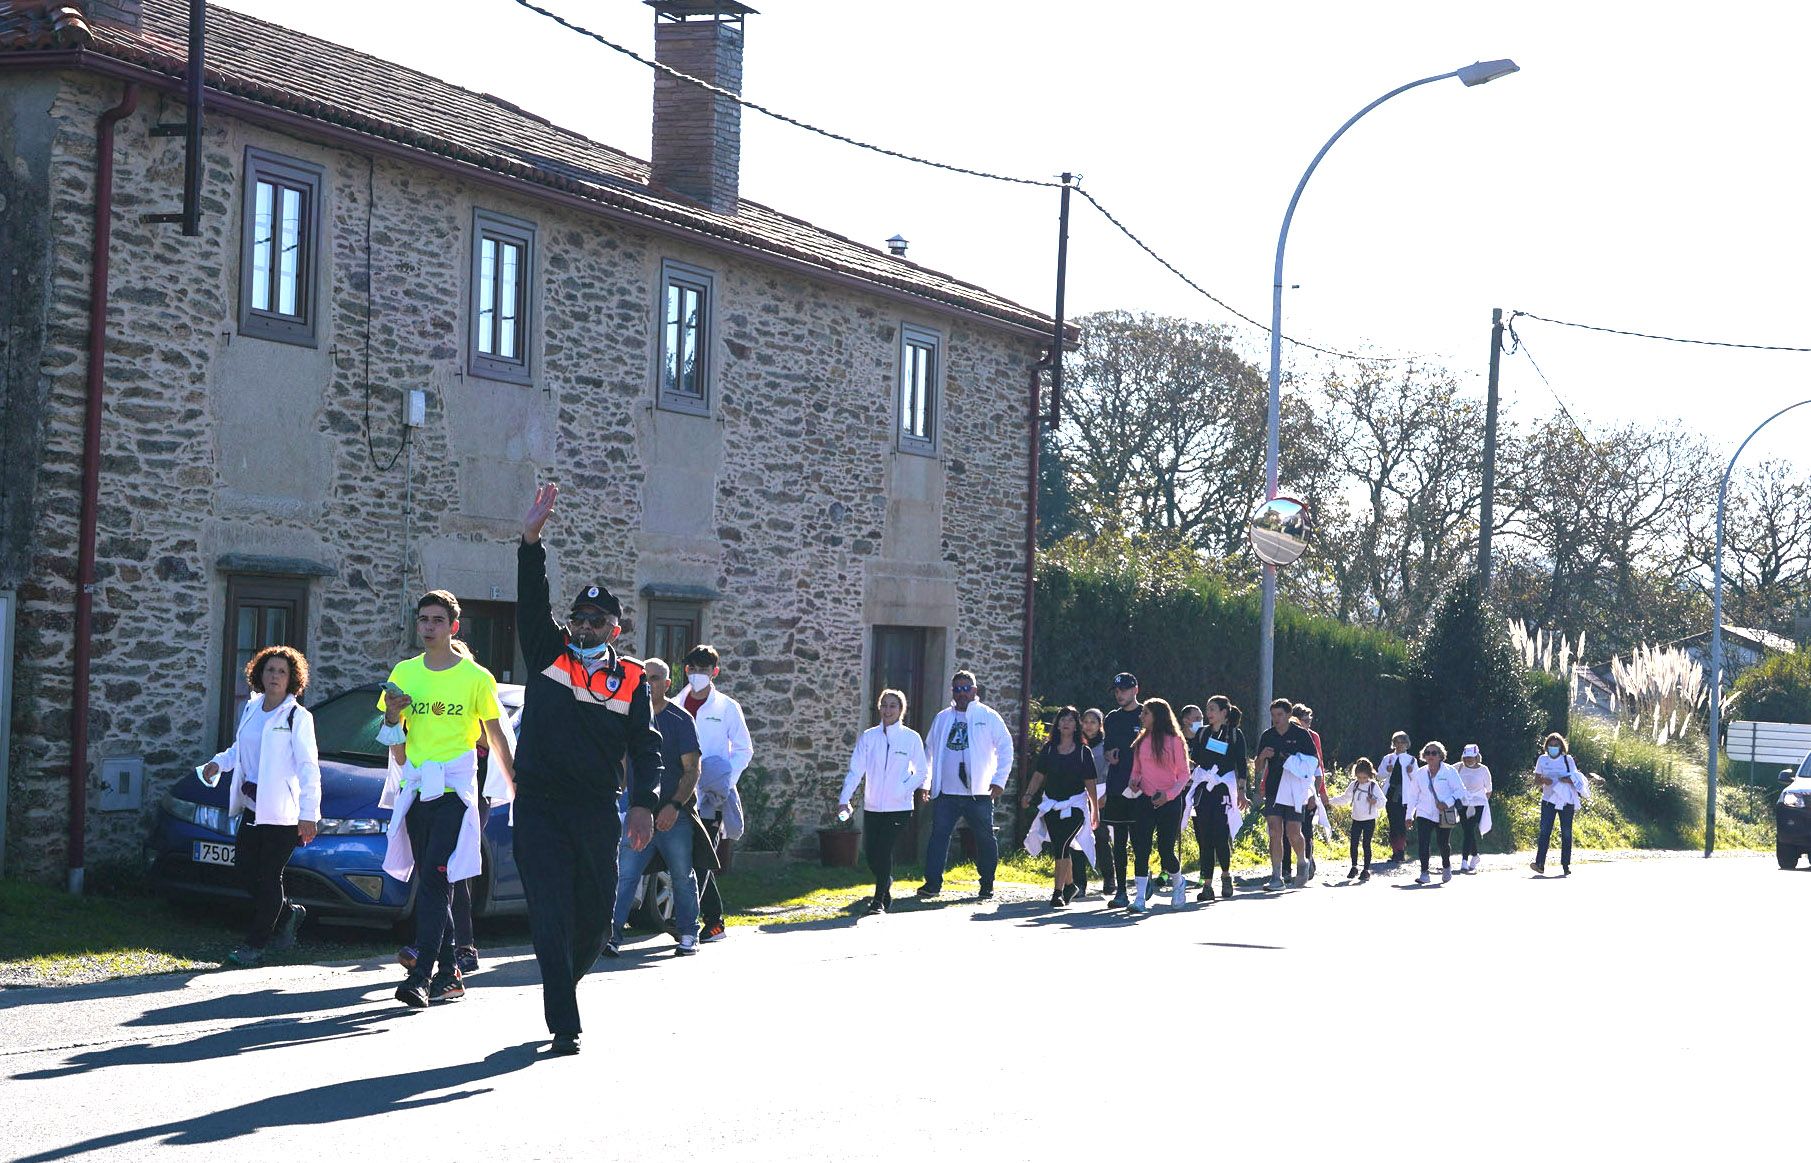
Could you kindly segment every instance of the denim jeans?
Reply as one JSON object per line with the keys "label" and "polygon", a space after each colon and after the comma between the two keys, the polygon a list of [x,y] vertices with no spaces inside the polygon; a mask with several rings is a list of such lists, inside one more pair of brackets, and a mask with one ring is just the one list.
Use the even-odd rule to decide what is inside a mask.
{"label": "denim jeans", "polygon": [[655,831],[652,842],[640,851],[635,851],[629,844],[626,834],[619,845],[618,856],[619,870],[615,903],[613,931],[619,935],[625,931],[636,889],[657,851],[671,875],[675,904],[675,924],[678,935],[697,935],[699,906],[698,889],[693,867],[693,826],[689,815],[681,815],[667,832]]}
{"label": "denim jeans", "polygon": [[1561,837],[1561,858],[1562,868],[1569,869],[1573,843],[1573,824],[1575,809],[1571,804],[1562,808],[1544,800],[1541,805],[1541,814],[1535,863],[1544,866],[1548,852],[1555,819],[1559,820]]}
{"label": "denim jeans", "polygon": [[925,885],[928,890],[940,891],[948,854],[949,843],[958,820],[965,820],[976,839],[977,867],[981,888],[984,892],[992,888],[998,861],[998,844],[993,825],[994,802],[991,795],[964,796],[945,793],[932,798],[933,823],[925,863]]}

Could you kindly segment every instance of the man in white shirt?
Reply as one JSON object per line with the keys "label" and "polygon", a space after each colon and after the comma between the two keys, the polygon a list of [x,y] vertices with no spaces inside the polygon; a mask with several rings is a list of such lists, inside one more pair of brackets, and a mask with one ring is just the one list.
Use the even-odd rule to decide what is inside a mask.
{"label": "man in white shirt", "polygon": [[952,676],[950,705],[935,716],[925,741],[931,768],[932,829],[925,864],[925,882],[916,893],[922,898],[932,899],[940,894],[950,839],[959,819],[966,820],[975,840],[980,900],[992,899],[999,850],[993,822],[994,807],[1002,795],[1013,763],[1013,738],[1000,714],[978,700],[975,675],[963,669]]}
{"label": "man in white shirt", "polygon": [[[752,760],[752,743],[740,705],[713,685],[720,672],[720,656],[712,646],[702,644],[692,648],[683,659],[687,688],[681,699],[683,709],[693,717],[700,751],[699,814],[713,850],[723,836],[738,840],[743,832],[741,802],[735,786]],[[721,940],[726,934],[717,873],[705,873],[700,886],[701,942]]]}

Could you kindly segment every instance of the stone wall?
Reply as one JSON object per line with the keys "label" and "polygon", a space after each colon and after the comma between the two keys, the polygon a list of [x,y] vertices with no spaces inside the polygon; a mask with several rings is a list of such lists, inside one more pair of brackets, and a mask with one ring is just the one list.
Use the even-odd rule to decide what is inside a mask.
{"label": "stone wall", "polygon": [[[142,812],[90,812],[89,864],[131,857],[163,787],[212,751],[219,725],[228,554],[310,563],[307,651],[315,670],[309,703],[381,675],[411,643],[412,594],[445,584],[464,597],[515,600],[513,540],[534,481],[557,479],[564,493],[547,535],[556,601],[585,579],[606,581],[630,607],[629,652],[643,647],[641,586],[674,582],[720,593],[705,609],[705,635],[726,655],[722,688],[745,703],[761,766],[774,774],[803,828],[822,821],[871,700],[866,681],[869,626],[913,617],[942,631],[944,674],[932,666],[930,692],[956,663],[976,669],[1000,712],[1016,722],[1026,465],[1025,395],[1035,342],[937,311],[832,286],[409,165],[314,144],[219,115],[208,120],[201,238],[141,221],[180,202],[182,142],[148,135],[153,122],[180,120],[180,103],[148,91],[138,112],[119,126],[90,756],[144,756],[151,785]],[[42,200],[54,243],[39,375],[7,379],[8,405],[38,392],[36,489],[19,529],[1,524],[0,562],[22,561],[6,871],[50,878],[64,861],[70,651],[96,116],[118,100],[119,85],[75,73],[26,83],[0,80],[0,115],[15,123],[51,109]],[[310,349],[236,334],[242,160],[248,144],[324,167],[320,344]],[[539,262],[531,387],[467,376],[463,365],[474,207],[537,223]],[[715,409],[705,418],[655,410],[652,354],[661,261],[705,266],[717,277]],[[934,461],[892,451],[898,329],[909,322],[943,335],[946,373],[942,453]],[[401,394],[427,391],[428,421],[402,450]],[[7,166],[25,150],[9,136]]]}

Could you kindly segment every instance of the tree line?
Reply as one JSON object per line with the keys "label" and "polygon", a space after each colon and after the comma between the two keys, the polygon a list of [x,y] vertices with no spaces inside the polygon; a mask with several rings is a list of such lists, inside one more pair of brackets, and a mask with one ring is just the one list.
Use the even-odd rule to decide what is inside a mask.
{"label": "tree line", "polygon": [[[1046,437],[1040,500],[1040,538],[1045,545],[1110,533],[1189,552],[1236,589],[1256,582],[1256,563],[1245,548],[1245,521],[1263,491],[1267,382],[1226,327],[1173,317],[1108,310],[1079,319],[1081,340],[1065,354],[1063,422]],[[1519,410],[1499,416],[1493,521],[1493,603],[1507,617],[1590,641],[1599,657],[1709,629],[1710,571],[1717,485],[1725,456],[1683,422],[1634,421],[1580,428],[1564,411],[1532,418]],[[1441,367],[1404,362],[1338,365],[1293,375],[1283,383],[1280,480],[1315,514],[1315,548],[1279,578],[1282,595],[1307,612],[1413,639],[1424,632],[1445,591],[1476,565],[1483,495],[1485,401]],[[1731,485],[1725,545],[1726,621],[1797,637],[1798,620],[1811,608],[1811,477],[1784,461],[1763,461],[1739,470]]]}

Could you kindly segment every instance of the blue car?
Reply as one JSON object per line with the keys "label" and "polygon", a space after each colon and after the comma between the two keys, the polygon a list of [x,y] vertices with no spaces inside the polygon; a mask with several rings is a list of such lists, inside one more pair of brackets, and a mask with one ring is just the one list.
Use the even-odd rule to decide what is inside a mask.
{"label": "blue car", "polygon": [[[316,839],[292,854],[285,874],[286,894],[319,918],[394,925],[409,915],[415,887],[386,876],[382,870],[390,812],[377,806],[386,774],[385,748],[375,739],[382,717],[376,706],[381,687],[372,684],[345,692],[313,707],[322,778],[321,818]],[[209,789],[190,771],[165,794],[146,842],[145,857],[154,886],[171,899],[249,901],[234,865],[236,822],[226,816],[230,778]],[[475,885],[474,912],[478,917],[525,914],[525,895],[514,859],[509,806],[500,804],[492,809],[483,831],[483,871]],[[670,925],[675,908],[670,876],[657,856],[638,887],[631,921],[649,929]],[[519,723],[524,687],[499,683],[499,702],[513,724]]]}

